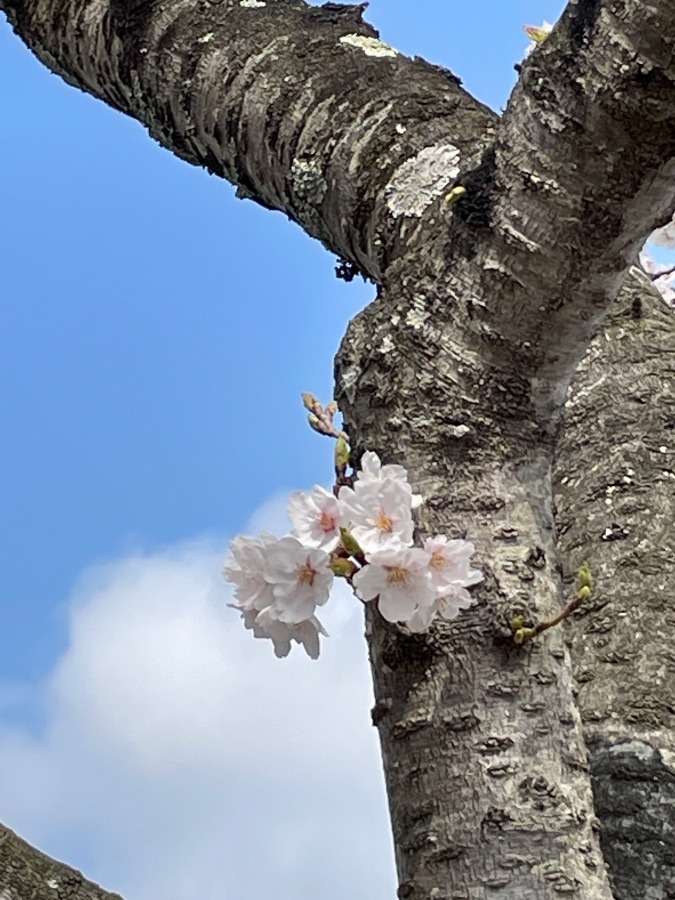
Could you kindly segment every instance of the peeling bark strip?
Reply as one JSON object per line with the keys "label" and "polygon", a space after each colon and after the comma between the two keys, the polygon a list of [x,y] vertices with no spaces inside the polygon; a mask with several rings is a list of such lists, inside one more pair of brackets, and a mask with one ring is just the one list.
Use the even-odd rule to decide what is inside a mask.
{"label": "peeling bark strip", "polygon": [[29,845],[10,830],[0,825],[0,900],[83,900],[122,900],[120,895],[107,892],[95,884],[86,880],[80,872],[52,859]]}
{"label": "peeling bark strip", "polygon": [[[670,0],[573,0],[544,46],[529,59],[502,121],[468,96],[447,71],[401,56],[362,21],[363,7],[310,7],[298,0],[0,0],[20,35],[55,72],[147,125],[151,134],[179,156],[233,181],[242,195],[284,212],[336,253],[383,283],[378,299],[352,322],[336,362],[338,393],[357,456],[365,447],[407,467],[427,501],[419,517],[419,536],[437,533],[476,538],[487,577],[475,607],[454,622],[415,637],[375,616],[369,624],[376,704],[401,882],[398,897],[414,900],[608,900],[612,897],[596,835],[581,715],[591,742],[593,772],[616,900],[634,900],[671,886],[666,856],[624,872],[621,860],[639,857],[645,821],[621,809],[622,794],[612,789],[617,774],[646,760],[645,779],[659,775],[648,798],[649,841],[675,831],[670,789],[673,692],[672,642],[656,645],[673,627],[663,594],[675,547],[662,554],[660,527],[673,513],[668,486],[673,430],[671,389],[657,383],[672,372],[664,349],[674,325],[631,283],[580,373],[556,456],[557,546],[552,498],[553,434],[574,368],[626,273],[639,243],[675,204],[675,23]],[[596,617],[573,638],[581,691],[579,709],[562,630],[519,650],[499,627],[508,616],[549,617],[568,598],[566,581],[581,557],[602,570],[595,604],[614,603],[607,627]],[[651,416],[599,415],[592,404],[602,395],[607,408],[646,400],[663,402]],[[621,497],[626,477],[654,515]],[[660,832],[651,814],[669,817]],[[620,832],[621,854],[610,844]]]}
{"label": "peeling bark strip", "polygon": [[28,45],[51,68],[70,82],[144,123],[153,137],[177,155],[234,183],[240,195],[284,212],[333,251],[376,279],[381,277],[401,222],[391,215],[386,197],[392,175],[417,152],[452,142],[467,164],[477,138],[485,132],[492,115],[460,88],[458,80],[448,71],[417,58],[411,60],[380,41],[376,29],[362,21],[363,6],[310,7],[299,0],[199,3],[190,0],[168,0],[164,3],[111,0],[1,0],[0,5]]}

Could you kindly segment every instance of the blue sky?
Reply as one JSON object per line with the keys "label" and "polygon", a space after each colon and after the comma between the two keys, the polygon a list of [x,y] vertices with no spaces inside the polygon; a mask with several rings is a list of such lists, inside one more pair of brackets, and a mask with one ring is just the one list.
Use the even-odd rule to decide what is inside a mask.
{"label": "blue sky", "polygon": [[[350,317],[372,297],[372,286],[335,280],[334,259],[282,216],[235,199],[232,187],[176,159],[151,141],[141,126],[64,84],[33,59],[2,20],[0,27],[0,281],[1,453],[0,819],[131,900],[285,900],[318,895],[330,900],[388,900],[394,893],[391,853],[375,733],[368,723],[370,688],[358,609],[346,596],[333,602],[324,657],[315,664],[295,653],[284,662],[241,632],[219,573],[227,542],[237,532],[269,527],[283,532],[283,501],[289,491],[329,480],[332,447],[307,428],[298,395],[305,389],[330,399],[333,355]],[[449,66],[474,94],[497,110],[504,107],[527,41],[521,26],[558,18],[561,2],[373,0],[366,16],[395,48]]]}

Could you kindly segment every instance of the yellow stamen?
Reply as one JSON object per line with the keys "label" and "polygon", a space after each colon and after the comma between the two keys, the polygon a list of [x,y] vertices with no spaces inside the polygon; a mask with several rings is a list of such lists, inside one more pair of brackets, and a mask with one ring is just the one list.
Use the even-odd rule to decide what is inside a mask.
{"label": "yellow stamen", "polygon": [[380,511],[375,523],[378,530],[387,533],[393,533],[393,520],[389,517],[385,515],[383,511]]}
{"label": "yellow stamen", "polygon": [[387,567],[387,581],[391,584],[401,584],[406,582],[407,578],[407,572],[405,569],[398,567]]}

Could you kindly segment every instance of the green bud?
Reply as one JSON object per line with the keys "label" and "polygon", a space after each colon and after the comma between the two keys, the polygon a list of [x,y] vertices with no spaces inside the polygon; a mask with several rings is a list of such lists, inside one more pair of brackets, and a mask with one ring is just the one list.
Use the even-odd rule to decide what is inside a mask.
{"label": "green bud", "polygon": [[454,205],[459,199],[467,193],[466,188],[460,185],[457,185],[450,190],[448,194],[446,194],[445,199],[446,203],[450,205]]}
{"label": "green bud", "polygon": [[340,475],[344,475],[349,464],[350,448],[344,435],[340,435],[337,440],[335,448],[335,466],[336,472]]}
{"label": "green bud", "polygon": [[591,588],[587,585],[583,585],[579,590],[577,595],[580,600],[585,600],[592,594]]}
{"label": "green bud", "polygon": [[331,418],[338,412],[338,405],[336,401],[331,401],[326,407],[326,411]]}
{"label": "green bud", "polygon": [[346,528],[342,527],[340,529],[341,541],[342,545],[347,553],[351,556],[362,556],[362,551],[357,541]]}
{"label": "green bud", "polygon": [[333,573],[338,577],[349,578],[359,569],[351,560],[338,557],[332,557],[329,563],[329,566]]}
{"label": "green bud", "polygon": [[548,37],[550,33],[550,27],[540,26],[524,25],[523,29],[530,39],[537,44],[543,43]]}
{"label": "green bud", "polygon": [[514,634],[514,641],[517,645],[521,645],[527,640],[532,637],[534,633],[534,629],[530,628],[519,628]]}
{"label": "green bud", "polygon": [[524,627],[525,621],[523,615],[518,615],[510,620],[509,624],[511,629],[514,633],[518,631]]}
{"label": "green bud", "polygon": [[579,588],[582,589],[586,587],[592,590],[593,582],[592,572],[588,563],[584,563],[579,569],[577,577]]}

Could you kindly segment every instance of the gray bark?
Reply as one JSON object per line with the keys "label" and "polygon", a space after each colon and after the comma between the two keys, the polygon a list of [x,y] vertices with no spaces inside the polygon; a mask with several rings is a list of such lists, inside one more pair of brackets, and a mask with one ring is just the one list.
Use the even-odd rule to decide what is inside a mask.
{"label": "gray bark", "polygon": [[52,859],[29,845],[10,830],[0,825],[0,900],[73,900],[122,900],[120,895],[110,893],[84,878],[80,872]]}
{"label": "gray bark", "polygon": [[[627,898],[670,896],[673,825],[670,717],[674,708],[666,578],[672,568],[673,458],[672,316],[654,306],[648,285],[627,284],[610,319],[584,359],[566,411],[563,406],[570,380],[626,276],[640,243],[675,205],[675,23],[666,0],[572,0],[554,33],[527,63],[502,120],[471,98],[448,71],[403,57],[381,43],[356,6],[307,7],[301,0],[273,0],[255,9],[233,2],[82,0],[0,0],[17,32],[43,61],[70,82],[145,123],[152,135],[178,155],[236,183],[241,194],[284,213],[381,285],[377,300],[351,324],[336,362],[337,391],[357,457],[365,447],[407,467],[426,502],[418,518],[418,534],[467,535],[476,541],[486,578],[473,609],[454,622],[416,637],[371,615],[369,637],[379,726],[403,898]],[[571,651],[581,687],[578,699],[564,629],[549,632],[530,646],[515,648],[504,622],[518,612],[534,620],[555,613],[570,596],[570,575],[585,557],[600,574],[601,589],[570,630]],[[596,788],[595,812],[603,815],[603,856],[599,845],[591,793],[591,770]],[[649,415],[634,423],[628,411],[649,397]],[[459,184],[467,193],[453,206],[444,197]],[[632,793],[631,812],[622,809],[624,780]]]}
{"label": "gray bark", "polygon": [[555,516],[565,584],[585,558],[591,561],[598,580],[596,593],[576,614],[570,632],[579,706],[590,753],[596,810],[602,824],[602,847],[612,874],[616,899],[675,897],[675,674],[672,563],[675,552],[675,317],[653,292],[647,278],[635,269],[600,335],[594,340],[577,374],[565,412],[565,426],[558,441],[554,471]]}

